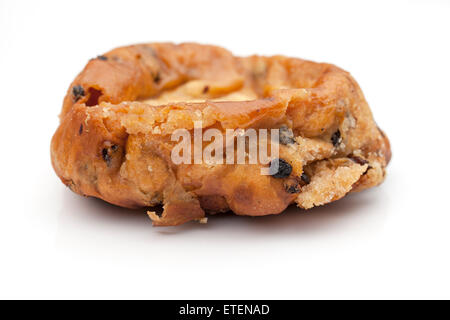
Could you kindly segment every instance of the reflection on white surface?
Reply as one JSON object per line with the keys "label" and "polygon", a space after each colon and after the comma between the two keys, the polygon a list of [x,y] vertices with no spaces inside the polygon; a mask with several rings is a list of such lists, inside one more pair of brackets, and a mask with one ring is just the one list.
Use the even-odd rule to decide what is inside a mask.
{"label": "reflection on white surface", "polygon": [[289,238],[292,244],[306,242],[316,239],[321,244],[331,244],[354,237],[361,241],[377,232],[383,225],[386,218],[388,200],[379,188],[349,195],[345,198],[325,206],[306,211],[291,205],[283,214],[260,217],[237,216],[231,213],[210,215],[207,225],[191,222],[175,227],[153,227],[144,209],[131,210],[115,206],[98,199],[80,197],[67,190],[61,194],[63,201],[63,209],[59,212],[56,239],[57,247],[66,252],[69,248],[80,255],[93,255],[100,256],[117,255],[120,250],[127,255],[135,254],[141,258],[147,255],[154,257],[167,254],[166,250],[170,250],[185,244],[188,238],[190,244],[182,254],[197,252],[199,247],[226,250],[235,247],[241,250],[258,243],[263,247]]}

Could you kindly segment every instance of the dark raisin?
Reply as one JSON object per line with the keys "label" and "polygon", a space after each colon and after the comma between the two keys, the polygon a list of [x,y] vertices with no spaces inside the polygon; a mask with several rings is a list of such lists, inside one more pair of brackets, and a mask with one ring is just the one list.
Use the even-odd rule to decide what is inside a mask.
{"label": "dark raisin", "polygon": [[103,148],[102,151],[102,156],[103,160],[107,163],[107,166],[109,166],[111,162],[111,156],[109,155],[108,148]]}
{"label": "dark raisin", "polygon": [[164,209],[160,206],[155,206],[157,207],[153,207],[152,210],[154,210],[154,212],[157,216],[161,218],[163,215],[163,213]]}
{"label": "dark raisin", "polygon": [[77,102],[81,97],[85,96],[85,92],[84,88],[80,85],[75,85],[72,90],[73,98],[74,102]]}
{"label": "dark raisin", "polygon": [[154,82],[158,84],[161,80],[161,77],[159,72],[158,71],[155,75],[154,73],[153,80]]}
{"label": "dark raisin", "polygon": [[341,140],[341,133],[339,129],[336,132],[335,131],[331,137],[331,140],[333,144],[334,147],[335,145],[335,147],[340,144]]}
{"label": "dark raisin", "polygon": [[282,144],[287,145],[295,143],[294,136],[294,135],[291,129],[286,126],[281,126],[279,130],[279,142]]}
{"label": "dark raisin", "polygon": [[289,176],[291,174],[292,170],[292,166],[286,161],[280,158],[281,159],[275,159],[271,161],[270,166],[270,173],[271,171],[273,177],[278,178],[285,178]]}
{"label": "dark raisin", "polygon": [[360,157],[356,156],[350,156],[349,158],[354,162],[361,165],[364,165],[368,163],[368,161]]}
{"label": "dark raisin", "polygon": [[107,61],[109,59],[107,57],[103,55],[100,55],[96,57],[96,59],[104,61]]}
{"label": "dark raisin", "polygon": [[363,176],[367,174],[370,169],[371,169],[373,168],[369,165],[363,174],[362,173]]}
{"label": "dark raisin", "polygon": [[114,152],[118,150],[118,145],[112,145],[111,148],[112,151]]}
{"label": "dark raisin", "polygon": [[291,193],[289,194],[294,194],[299,193],[301,189],[299,185],[297,184],[291,184],[289,185],[285,185],[285,188],[286,192]]}
{"label": "dark raisin", "polygon": [[310,179],[309,175],[304,172],[303,172],[301,176],[301,179],[305,184],[309,184],[310,183]]}
{"label": "dark raisin", "polygon": [[204,94],[208,93],[209,89],[209,86],[205,86],[203,89],[203,94]]}
{"label": "dark raisin", "polygon": [[83,124],[80,124],[79,130],[79,134],[80,136],[83,132]]}

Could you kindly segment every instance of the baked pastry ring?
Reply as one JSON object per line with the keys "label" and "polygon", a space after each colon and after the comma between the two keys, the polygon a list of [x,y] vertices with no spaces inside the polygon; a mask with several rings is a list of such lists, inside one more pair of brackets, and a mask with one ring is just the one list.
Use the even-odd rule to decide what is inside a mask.
{"label": "baked pastry ring", "polygon": [[[70,86],[64,101],[59,126],[51,142],[51,157],[53,166],[60,179],[73,191],[81,195],[97,197],[116,205],[132,208],[149,207],[163,204],[164,211],[160,214],[148,212],[155,225],[177,225],[192,220],[204,221],[205,214],[232,210],[235,214],[257,216],[281,213],[289,204],[296,203],[299,207],[307,209],[339,199],[349,193],[376,186],[383,181],[391,153],[388,139],[377,126],[360,88],[350,74],[333,65],[280,56],[266,57],[259,56],[237,57],[220,47],[187,43],[177,45],[168,43],[154,43],[118,48],[91,60]],[[220,130],[242,128],[280,128],[279,152],[282,163],[290,168],[280,176],[260,175],[261,164],[174,164],[170,156],[176,142],[171,141],[171,134],[179,128],[193,130],[195,121],[200,120],[204,129],[215,128]]]}

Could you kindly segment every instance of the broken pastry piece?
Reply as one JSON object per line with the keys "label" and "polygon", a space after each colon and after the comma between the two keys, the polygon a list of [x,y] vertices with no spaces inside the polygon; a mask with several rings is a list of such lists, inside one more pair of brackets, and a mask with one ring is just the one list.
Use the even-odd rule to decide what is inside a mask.
{"label": "broken pastry piece", "polygon": [[[348,193],[362,190],[378,185],[383,181],[391,153],[388,138],[377,126],[360,88],[350,74],[333,65],[280,56],[266,57],[236,57],[226,50],[218,47],[188,43],[184,44],[154,43],[118,48],[91,60],[70,86],[64,101],[59,126],[51,142],[51,160],[57,175],[73,191],[81,195],[97,197],[116,205],[131,208],[147,208],[150,217],[157,226],[177,225],[193,220],[206,222],[205,215],[232,210],[235,214],[257,216],[282,213],[293,202],[305,210],[340,199]],[[225,161],[179,163],[172,158],[177,144],[172,135],[179,129],[189,133],[190,145],[194,146],[195,130],[205,133],[210,128],[225,135],[227,130],[255,130],[260,139],[260,129],[279,129],[278,141],[270,140],[269,149],[277,147],[278,155],[268,163],[229,163]],[[268,175],[260,172],[276,160],[277,170]],[[226,158],[228,145],[226,140],[220,153]],[[159,215],[151,207],[163,205],[163,212]],[[252,145],[260,146],[262,139]]]}

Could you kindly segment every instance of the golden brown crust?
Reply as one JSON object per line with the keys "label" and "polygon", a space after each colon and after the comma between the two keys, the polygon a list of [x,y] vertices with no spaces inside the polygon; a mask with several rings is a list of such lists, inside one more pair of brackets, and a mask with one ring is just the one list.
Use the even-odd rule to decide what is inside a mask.
{"label": "golden brown crust", "polygon": [[[357,83],[348,73],[332,65],[279,56],[271,57],[235,57],[224,49],[206,45],[157,43],[118,48],[90,61],[71,85],[64,100],[60,125],[52,139],[51,153],[54,169],[63,182],[79,194],[97,197],[117,205],[134,208],[164,204],[162,217],[150,212],[155,225],[174,225],[203,218],[206,211],[211,213],[231,210],[237,214],[254,216],[280,213],[293,201],[305,209],[339,199],[351,191],[359,191],[379,184],[384,180],[385,168],[391,157],[389,142],[386,136],[375,124],[371,112]],[[280,144],[280,157],[293,167],[292,173],[288,178],[280,179],[260,174],[261,165],[238,165],[174,164],[169,157],[175,143],[170,140],[170,134],[181,128],[192,130],[197,120],[202,120],[203,129],[270,128],[288,127],[293,133],[294,139],[292,144]]]}

